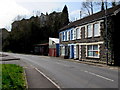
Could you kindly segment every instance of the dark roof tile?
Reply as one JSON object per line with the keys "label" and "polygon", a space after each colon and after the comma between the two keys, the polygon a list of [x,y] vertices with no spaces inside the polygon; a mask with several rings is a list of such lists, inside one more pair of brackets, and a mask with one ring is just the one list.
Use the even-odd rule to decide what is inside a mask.
{"label": "dark roof tile", "polygon": [[[85,23],[84,24],[97,19],[104,18],[105,14],[105,10],[103,11],[101,11],[97,13],[91,15],[78,20],[71,23],[70,23],[59,30],[60,31],[62,31],[69,28],[74,27],[77,25],[81,24]],[[113,14],[116,10],[120,9],[120,5],[118,5],[112,8],[107,9],[107,15],[109,15]]]}

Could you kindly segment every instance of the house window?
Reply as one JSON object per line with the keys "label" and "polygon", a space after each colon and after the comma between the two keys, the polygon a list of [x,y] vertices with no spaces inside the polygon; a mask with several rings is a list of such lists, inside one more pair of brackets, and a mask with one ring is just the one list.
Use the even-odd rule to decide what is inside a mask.
{"label": "house window", "polygon": [[65,41],[67,41],[67,30],[65,33]]}
{"label": "house window", "polygon": [[80,34],[81,36],[80,32],[80,28],[77,28],[76,31],[76,38],[79,39],[80,39]]}
{"label": "house window", "polygon": [[76,38],[76,29],[74,29],[73,32],[73,40],[77,39]]}
{"label": "house window", "polygon": [[61,56],[64,56],[65,54],[65,46],[61,46]]}
{"label": "house window", "polygon": [[87,37],[92,37],[92,32],[91,25],[87,25]]}
{"label": "house window", "polygon": [[73,38],[73,30],[71,30],[71,41]]}
{"label": "house window", "polygon": [[60,42],[62,41],[62,33],[59,34]]}
{"label": "house window", "polygon": [[70,31],[68,31],[68,40],[70,40]]}
{"label": "house window", "polygon": [[65,32],[61,33],[64,35],[62,35],[63,37],[63,41],[65,41]]}
{"label": "house window", "polygon": [[99,58],[99,50],[98,45],[88,45],[87,48],[87,55],[88,57],[92,57]]}
{"label": "house window", "polygon": [[100,32],[99,23],[94,23],[96,24],[93,24],[94,36],[95,37],[96,36],[100,36]]}
{"label": "house window", "polygon": [[64,41],[64,32],[62,32],[62,41]]}

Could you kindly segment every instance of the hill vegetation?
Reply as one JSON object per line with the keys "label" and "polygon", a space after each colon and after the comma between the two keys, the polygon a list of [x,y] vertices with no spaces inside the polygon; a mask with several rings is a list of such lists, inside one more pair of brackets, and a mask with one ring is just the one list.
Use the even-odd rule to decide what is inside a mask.
{"label": "hill vegetation", "polygon": [[37,17],[39,16],[34,17],[33,15],[30,19],[23,19],[19,21],[14,21],[12,24],[12,29],[10,33],[6,39],[4,39],[3,44],[3,51],[10,51],[20,53],[31,53],[31,52],[33,49],[33,45],[40,43],[44,43],[48,42],[49,39],[47,38],[51,37],[58,38],[59,36],[59,32],[58,30],[69,23],[68,14],[67,6],[65,4],[65,6],[62,11],[63,12],[55,12],[55,11],[49,14],[49,16],[46,12],[46,15],[42,13],[41,12],[41,16]]}

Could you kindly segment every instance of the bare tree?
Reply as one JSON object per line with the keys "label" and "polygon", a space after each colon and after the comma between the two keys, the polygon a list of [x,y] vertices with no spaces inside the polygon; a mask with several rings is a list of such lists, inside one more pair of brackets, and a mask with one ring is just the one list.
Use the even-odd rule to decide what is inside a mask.
{"label": "bare tree", "polygon": [[112,0],[112,1],[111,4],[112,2],[112,7],[116,6],[116,0]]}
{"label": "bare tree", "polygon": [[106,0],[102,0],[98,2],[94,0],[87,0],[84,2],[82,2],[82,9],[81,7],[82,16],[86,15],[85,16],[91,15],[97,11],[95,10],[99,11],[106,10],[104,9],[112,6],[116,6],[116,0],[109,1],[109,2]]}
{"label": "bare tree", "polygon": [[88,15],[89,15],[93,14],[94,10],[92,9],[94,9],[93,4],[93,2],[89,0],[86,0],[86,2],[82,2],[82,10],[86,10]]}
{"label": "bare tree", "polygon": [[41,14],[42,13],[38,10],[34,10],[32,13],[33,13],[33,16],[40,16]]}
{"label": "bare tree", "polygon": [[18,21],[24,19],[22,18],[26,18],[26,15],[18,15],[12,20],[14,21]]}

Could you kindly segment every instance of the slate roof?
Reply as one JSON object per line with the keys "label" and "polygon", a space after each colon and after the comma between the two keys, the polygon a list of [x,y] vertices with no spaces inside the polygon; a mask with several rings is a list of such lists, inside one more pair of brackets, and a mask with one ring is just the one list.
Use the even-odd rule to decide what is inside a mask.
{"label": "slate roof", "polygon": [[[87,23],[90,22],[94,21],[95,20],[103,19],[105,16],[105,10],[101,11],[91,15],[78,20],[71,23],[70,23],[64,27],[58,30],[61,31],[62,31],[69,28],[74,27],[78,25],[82,25]],[[119,11],[120,11],[120,5],[118,5],[112,8],[110,8],[106,10],[107,14],[107,16],[112,15],[117,13],[114,12]]]}

